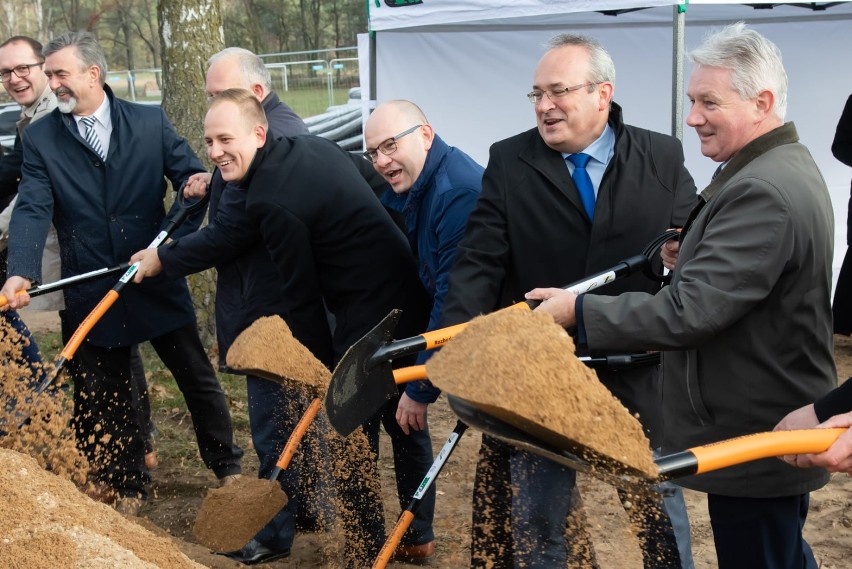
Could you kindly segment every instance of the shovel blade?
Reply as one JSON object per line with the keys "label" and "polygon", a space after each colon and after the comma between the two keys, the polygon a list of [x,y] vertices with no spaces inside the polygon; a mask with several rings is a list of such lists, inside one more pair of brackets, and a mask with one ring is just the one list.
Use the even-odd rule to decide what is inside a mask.
{"label": "shovel blade", "polygon": [[619,488],[628,489],[646,488],[656,481],[648,478],[638,471],[620,463],[608,459],[604,459],[594,451],[567,439],[557,446],[550,441],[545,441],[519,426],[513,425],[489,412],[489,409],[452,395],[448,395],[448,402],[452,410],[462,422],[482,432],[525,451],[540,455],[577,471],[587,473]]}
{"label": "shovel blade", "polygon": [[389,361],[371,365],[371,358],[379,348],[393,341],[393,334],[401,314],[401,310],[393,310],[369,332],[349,348],[333,372],[324,403],[330,424],[342,436],[347,436],[373,416],[386,402],[398,395],[399,391],[394,380],[392,367]]}

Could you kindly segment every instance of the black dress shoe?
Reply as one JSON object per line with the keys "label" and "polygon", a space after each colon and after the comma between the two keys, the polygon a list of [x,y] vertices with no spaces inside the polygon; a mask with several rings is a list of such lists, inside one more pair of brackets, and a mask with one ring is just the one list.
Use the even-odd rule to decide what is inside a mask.
{"label": "black dress shoe", "polygon": [[241,549],[234,551],[216,553],[225,556],[246,565],[252,565],[269,562],[280,559],[287,558],[290,554],[290,549],[280,550],[272,549],[252,539]]}

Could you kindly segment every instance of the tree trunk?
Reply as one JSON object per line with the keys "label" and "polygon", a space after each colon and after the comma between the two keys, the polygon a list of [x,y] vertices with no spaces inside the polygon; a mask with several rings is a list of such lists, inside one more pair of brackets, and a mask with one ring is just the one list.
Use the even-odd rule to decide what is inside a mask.
{"label": "tree trunk", "polygon": [[[158,7],[160,40],[163,76],[163,108],[179,134],[186,138],[195,152],[206,162],[206,152],[203,137],[203,118],[206,111],[205,74],[206,60],[224,47],[224,38],[219,0],[159,0]],[[214,303],[215,299],[215,274],[212,270],[190,276],[189,283],[196,309],[202,342],[211,346],[215,337]]]}

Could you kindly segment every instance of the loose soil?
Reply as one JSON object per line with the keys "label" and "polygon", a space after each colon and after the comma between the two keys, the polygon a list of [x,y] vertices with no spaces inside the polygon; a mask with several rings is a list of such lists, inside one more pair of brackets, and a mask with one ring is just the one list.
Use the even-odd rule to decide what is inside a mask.
{"label": "loose soil", "polygon": [[[192,536],[191,530],[205,491],[216,484],[214,477],[197,461],[174,462],[161,461],[161,466],[153,472],[152,497],[143,508],[138,521],[151,531],[149,539],[169,535],[184,554],[200,564],[216,569],[237,569],[245,566],[222,557],[213,555]],[[468,567],[469,554],[470,508],[474,468],[476,463],[480,437],[477,431],[467,431],[438,479],[438,493],[435,524],[437,555],[431,566],[450,569]],[[823,569],[841,569],[849,566],[849,553],[852,549],[852,476],[834,475],[827,487],[811,494],[811,507],[804,533]],[[627,524],[626,516],[613,488],[592,478],[580,474],[579,481],[597,559],[601,567],[608,569],[637,569],[643,567],[637,543]],[[336,538],[333,534],[304,532],[298,535],[290,558],[263,566],[272,569],[295,568],[325,568],[337,564],[326,544]],[[691,522],[693,552],[697,569],[711,569],[716,567],[712,536],[706,512],[706,502],[700,493],[685,491]],[[392,456],[384,434],[379,462],[388,528],[392,529],[397,513]],[[443,398],[429,408],[429,422],[436,454],[452,430],[456,420]],[[836,336],[835,354],[840,378],[852,376],[852,339]],[[54,313],[24,313],[24,318],[35,332],[58,329]],[[239,432],[239,442],[247,451],[243,464],[247,475],[256,467],[253,454],[247,445],[247,433]],[[72,566],[68,558],[53,558],[49,566],[55,568]],[[410,567],[406,564],[393,563],[389,567]],[[39,542],[34,541],[32,547],[40,547]]]}

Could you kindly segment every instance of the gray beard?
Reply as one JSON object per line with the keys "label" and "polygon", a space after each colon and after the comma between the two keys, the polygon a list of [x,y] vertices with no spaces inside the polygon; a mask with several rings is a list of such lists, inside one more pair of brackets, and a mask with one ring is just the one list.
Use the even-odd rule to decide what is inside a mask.
{"label": "gray beard", "polygon": [[57,100],[57,107],[61,113],[68,114],[73,112],[77,105],[77,99],[73,97],[69,97],[68,101]]}

